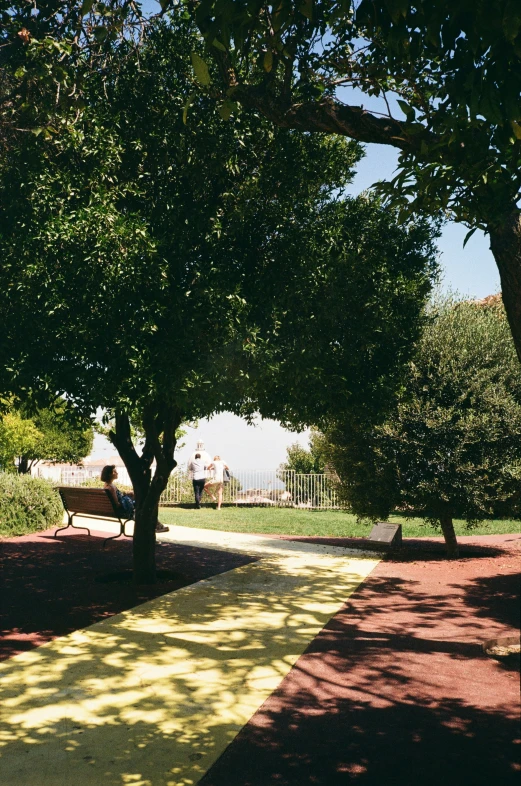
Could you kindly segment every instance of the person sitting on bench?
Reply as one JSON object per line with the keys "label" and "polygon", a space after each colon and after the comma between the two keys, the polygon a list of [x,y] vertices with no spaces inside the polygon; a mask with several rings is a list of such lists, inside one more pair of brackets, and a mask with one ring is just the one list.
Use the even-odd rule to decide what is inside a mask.
{"label": "person sitting on bench", "polygon": [[[114,482],[118,477],[118,473],[115,465],[107,465],[103,467],[101,474],[101,479],[104,483],[104,489],[108,491],[112,498],[116,508],[121,508],[126,516],[130,519],[134,517],[135,506],[135,502],[133,493],[124,494],[115,486]],[[156,532],[165,532],[170,531],[168,527],[162,524],[158,519],[155,529]]]}

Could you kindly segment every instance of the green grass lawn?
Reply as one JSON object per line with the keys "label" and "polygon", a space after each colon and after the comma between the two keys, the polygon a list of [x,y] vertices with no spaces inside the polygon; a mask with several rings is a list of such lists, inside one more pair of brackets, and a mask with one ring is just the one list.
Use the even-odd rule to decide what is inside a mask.
{"label": "green grass lawn", "polygon": [[[204,507],[200,510],[178,507],[160,509],[160,518],[163,523],[168,524],[255,534],[277,534],[310,536],[351,537],[367,537],[371,529],[371,523],[358,523],[354,515],[343,511],[310,511],[288,508],[239,507],[229,506],[217,511],[211,507]],[[520,522],[508,520],[489,520],[469,531],[464,521],[455,521],[456,535],[477,535],[515,533],[520,533]],[[410,519],[397,515],[392,515],[390,521],[403,524],[403,537],[420,537],[442,535],[439,531],[435,530],[420,519]]]}

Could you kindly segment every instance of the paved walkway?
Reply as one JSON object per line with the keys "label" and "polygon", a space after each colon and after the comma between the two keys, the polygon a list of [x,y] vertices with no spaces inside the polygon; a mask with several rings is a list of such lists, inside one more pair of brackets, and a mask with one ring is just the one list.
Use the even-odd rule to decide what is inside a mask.
{"label": "paved walkway", "polygon": [[[127,786],[189,786],[196,785],[268,697],[276,690],[306,648],[379,562],[378,556],[329,546],[173,526],[162,539],[193,546],[231,551],[261,557],[257,561],[168,594],[14,657],[0,666],[0,702],[2,717],[0,744],[2,786]],[[95,528],[116,531],[109,521]]]}

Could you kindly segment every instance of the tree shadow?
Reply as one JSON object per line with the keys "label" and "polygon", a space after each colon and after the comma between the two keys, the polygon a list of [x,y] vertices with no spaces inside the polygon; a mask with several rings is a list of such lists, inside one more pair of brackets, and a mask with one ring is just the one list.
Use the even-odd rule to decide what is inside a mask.
{"label": "tree shadow", "polygon": [[[400,547],[389,548],[370,541],[366,538],[358,537],[295,536],[284,536],[279,539],[313,544],[359,550],[364,550],[380,552],[386,560],[395,562],[424,561],[442,561],[447,559],[445,544],[441,541],[430,541],[417,538],[406,538]],[[512,555],[512,549],[510,544],[500,545],[488,545],[470,544],[459,540],[459,560],[451,560],[451,564],[456,563],[460,560],[486,558]],[[516,537],[513,542],[517,543],[519,539]]]}
{"label": "tree shadow", "polygon": [[[156,557],[160,581],[152,586],[136,586],[129,580],[132,561],[132,542],[127,539],[109,543],[102,548],[106,533],[93,534],[91,538],[86,535],[68,535],[58,539],[47,535],[0,542],[0,661],[5,659],[130,608],[151,599],[209,577],[254,561],[256,557],[187,546],[158,542]],[[107,581],[116,574],[121,574],[121,581]]]}
{"label": "tree shadow", "polygon": [[3,663],[0,696],[5,722],[0,732],[3,755],[3,784],[31,786],[51,781],[59,762],[61,783],[103,784],[119,786],[123,783],[183,784],[196,783],[262,702],[274,690],[338,603],[340,581],[342,597],[359,584],[360,573],[349,567],[340,574],[332,574],[331,561],[317,558],[315,566],[291,555],[289,559],[262,560],[162,596],[98,624]]}
{"label": "tree shadow", "polygon": [[515,739],[519,732],[517,722],[497,712],[476,709],[458,701],[448,699],[423,705],[416,701],[394,702],[382,707],[371,706],[372,697],[361,694],[357,700],[333,699],[323,702],[306,693],[289,703],[285,695],[284,707],[277,710],[263,709],[251,724],[247,725],[208,773],[199,782],[199,786],[297,786],[305,784],[316,786],[344,786],[351,783],[370,786],[423,784],[429,786],[488,786],[493,783],[509,786],[519,783],[519,771],[515,764],[519,751]]}
{"label": "tree shadow", "polygon": [[[201,786],[281,786],[364,784],[441,784],[449,786],[514,783],[519,718],[513,707],[511,678],[482,653],[478,635],[495,621],[474,611],[479,600],[472,581],[451,585],[454,593],[434,596],[419,579],[373,574],[353,595],[342,611],[322,627],[338,597],[347,597],[360,580],[345,557],[324,558],[322,563],[303,552],[243,565],[223,576],[203,579],[196,588],[178,590],[112,618],[110,627],[99,624],[5,664],[0,699],[11,720],[0,734],[0,744],[4,743],[4,781],[6,785],[41,786],[58,760],[70,782],[112,786],[136,782],[164,786],[199,782]],[[314,639],[288,675],[287,671],[310,639]],[[244,727],[258,705],[259,694],[267,700]],[[343,572],[331,572],[332,564],[344,565]]]}
{"label": "tree shadow", "polygon": [[[490,628],[497,603],[486,600],[477,621],[473,609],[479,606],[479,586],[487,587],[487,580],[471,583],[468,598],[460,585],[453,585],[459,592],[442,599],[422,590],[422,582],[390,576],[371,576],[354,594],[342,612],[336,615],[317,636],[275,693],[264,704],[202,780],[198,786],[300,786],[305,783],[320,786],[409,784],[486,786],[491,783],[518,784],[520,736],[517,680],[482,653],[478,631]],[[495,576],[488,585],[493,594]]]}
{"label": "tree shadow", "polygon": [[521,583],[521,572],[508,574],[487,576],[480,576],[473,579],[470,585],[465,588],[466,596],[466,602],[473,610],[476,615],[481,618],[485,617],[494,619],[513,628],[519,628],[519,602]]}

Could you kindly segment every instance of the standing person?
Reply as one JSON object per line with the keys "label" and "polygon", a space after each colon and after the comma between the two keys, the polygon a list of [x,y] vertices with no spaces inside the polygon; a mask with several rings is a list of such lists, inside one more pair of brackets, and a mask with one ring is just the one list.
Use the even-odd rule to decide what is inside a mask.
{"label": "standing person", "polygon": [[[216,455],[210,465],[208,465],[207,469],[213,471],[213,478],[205,484],[204,489],[212,498],[214,502],[217,502],[217,510],[221,509],[223,493],[224,469],[229,469],[228,465],[223,461],[219,455]],[[214,494],[217,493],[217,498]]]}
{"label": "standing person", "polygon": [[195,451],[190,455],[189,462],[196,460],[195,459],[195,453],[199,454],[200,458],[204,463],[207,467],[211,463],[212,459],[211,455],[205,450],[205,446],[203,440],[198,440],[197,442]]}
{"label": "standing person", "polygon": [[207,475],[205,462],[200,453],[196,452],[193,458],[189,462],[188,469],[192,474],[192,478],[195,500],[195,508],[200,510],[201,504],[201,499],[205,485]]}
{"label": "standing person", "polygon": [[[134,518],[135,506],[134,494],[131,492],[124,494],[117,488],[114,482],[118,477],[118,473],[115,465],[105,465],[102,470],[100,477],[104,484],[104,489],[109,492],[116,508],[120,508],[128,519]],[[169,527],[165,526],[158,521],[155,528],[155,532],[165,532],[169,531]]]}

